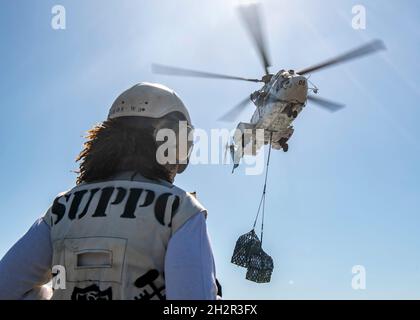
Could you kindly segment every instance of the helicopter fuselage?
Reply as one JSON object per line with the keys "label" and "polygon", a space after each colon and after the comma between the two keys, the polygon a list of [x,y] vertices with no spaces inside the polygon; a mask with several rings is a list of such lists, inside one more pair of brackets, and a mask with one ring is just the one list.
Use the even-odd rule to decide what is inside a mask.
{"label": "helicopter fuselage", "polygon": [[[249,149],[254,156],[261,146],[270,142],[270,135],[272,140],[272,148],[287,151],[288,147],[287,142],[293,134],[293,130],[292,123],[297,117],[306,105],[308,90],[307,79],[303,76],[296,74],[292,71],[286,71],[282,70],[272,77],[263,87],[252,95],[251,99],[257,107],[251,119],[250,123],[240,123],[237,128],[243,132],[246,129],[251,129],[255,132],[257,131],[253,129],[264,129],[264,141],[259,141],[253,135],[252,139],[242,136],[244,146],[253,140],[254,147]],[[246,148],[242,151],[247,154]]]}

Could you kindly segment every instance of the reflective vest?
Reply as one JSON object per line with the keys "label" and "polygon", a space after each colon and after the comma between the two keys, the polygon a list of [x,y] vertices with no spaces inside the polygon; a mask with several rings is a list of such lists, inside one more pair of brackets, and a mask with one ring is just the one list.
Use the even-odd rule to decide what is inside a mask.
{"label": "reflective vest", "polygon": [[[144,300],[157,299],[165,299],[164,262],[166,250],[171,237],[189,218],[200,212],[207,214],[204,208],[194,196],[172,185],[147,180],[135,181],[117,179],[98,183],[82,184],[58,196],[43,218],[51,227],[51,237],[53,248],[53,266],[62,266],[65,271],[65,290],[57,281],[52,299],[95,300],[128,299]],[[62,275],[54,275],[53,284],[56,279],[63,279]]]}

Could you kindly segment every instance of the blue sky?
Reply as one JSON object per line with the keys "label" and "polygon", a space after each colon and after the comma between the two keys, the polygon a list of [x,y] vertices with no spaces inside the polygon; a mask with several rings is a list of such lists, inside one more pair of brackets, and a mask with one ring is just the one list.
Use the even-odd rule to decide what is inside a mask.
{"label": "blue sky", "polygon": [[[237,237],[250,230],[257,207],[264,176],[246,176],[242,167],[232,176],[227,165],[193,165],[175,181],[186,190],[197,190],[199,198],[209,211],[208,221],[218,272],[227,299],[363,299],[420,298],[420,191],[419,98],[420,2],[413,0],[392,1],[262,0],[273,70],[305,67],[375,38],[380,38],[386,43],[388,51],[312,75],[311,79],[320,89],[320,96],[345,103],[348,108],[332,115],[309,104],[295,123],[295,134],[291,140],[289,153],[273,152],[268,186],[264,248],[274,258],[275,268],[271,284],[258,285],[245,280],[245,271],[230,264],[230,258]],[[77,164],[73,161],[82,147],[84,131],[105,118],[112,102],[119,93],[135,83],[143,81],[160,82],[176,90],[190,110],[194,125],[207,130],[226,126],[215,121],[225,110],[259,87],[252,83],[167,77],[150,73],[150,64],[154,62],[257,78],[263,74],[256,55],[234,9],[238,1],[215,0],[209,1],[178,0],[136,1],[92,1],[70,0],[33,2],[19,0],[0,2],[0,141],[2,148],[0,177],[2,182],[0,197],[2,221],[0,228],[0,256],[4,253],[48,207],[56,194],[74,186]],[[67,13],[67,30],[51,29],[51,8],[56,4],[64,5]],[[356,4],[365,5],[367,12],[367,29],[357,31],[351,28],[352,8]],[[364,265],[367,273],[366,290],[353,290],[351,286],[353,265]],[[240,118],[246,122],[253,110],[249,108]]]}

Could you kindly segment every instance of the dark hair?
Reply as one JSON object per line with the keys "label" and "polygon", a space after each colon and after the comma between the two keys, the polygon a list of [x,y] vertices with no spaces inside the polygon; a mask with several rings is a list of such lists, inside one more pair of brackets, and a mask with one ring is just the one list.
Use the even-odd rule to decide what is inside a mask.
{"label": "dark hair", "polygon": [[121,172],[128,171],[137,172],[147,178],[155,180],[161,179],[172,182],[174,176],[172,173],[170,166],[164,166],[159,164],[156,159],[156,153],[158,146],[154,136],[155,128],[154,119],[149,120],[143,120],[138,117],[123,117],[107,120],[102,123],[95,126],[87,132],[87,140],[84,144],[84,148],[75,160],[80,162],[77,180],[77,184],[85,182],[94,182],[108,179]]}

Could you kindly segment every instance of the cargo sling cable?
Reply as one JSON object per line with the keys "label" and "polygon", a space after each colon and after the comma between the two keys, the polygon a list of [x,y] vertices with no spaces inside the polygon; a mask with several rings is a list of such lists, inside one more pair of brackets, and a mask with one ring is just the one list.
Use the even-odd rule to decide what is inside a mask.
{"label": "cargo sling cable", "polygon": [[[271,281],[271,275],[274,268],[273,259],[263,251],[262,246],[264,228],[265,208],[265,202],[266,196],[268,175],[271,153],[272,133],[270,133],[270,138],[269,149],[263,190],[256,217],[251,231],[243,235],[237,240],[231,262],[247,269],[246,279],[258,283],[267,283]],[[260,214],[262,211],[261,222],[261,241],[258,237],[255,232],[256,225]]]}

